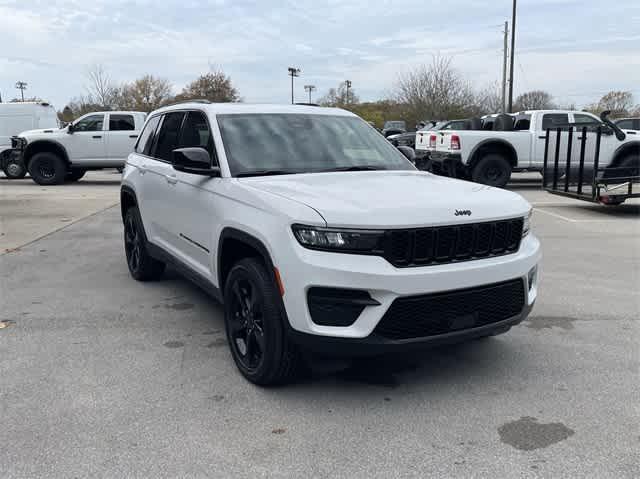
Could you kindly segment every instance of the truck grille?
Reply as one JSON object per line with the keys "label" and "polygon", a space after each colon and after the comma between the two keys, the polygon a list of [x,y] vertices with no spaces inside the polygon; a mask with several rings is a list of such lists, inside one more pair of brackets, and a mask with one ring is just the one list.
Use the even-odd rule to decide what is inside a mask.
{"label": "truck grille", "polygon": [[519,247],[522,235],[523,223],[522,217],[508,220],[461,225],[402,230],[391,230],[387,232],[384,251],[384,257],[395,266],[399,267],[422,266],[434,264],[443,264],[489,257],[499,256],[516,252]]}
{"label": "truck grille", "polygon": [[524,283],[522,278],[510,281],[479,287],[418,296],[399,298],[394,301],[374,330],[374,334],[393,340],[417,338],[449,333],[482,326],[508,319],[521,313],[525,302],[525,294]]}

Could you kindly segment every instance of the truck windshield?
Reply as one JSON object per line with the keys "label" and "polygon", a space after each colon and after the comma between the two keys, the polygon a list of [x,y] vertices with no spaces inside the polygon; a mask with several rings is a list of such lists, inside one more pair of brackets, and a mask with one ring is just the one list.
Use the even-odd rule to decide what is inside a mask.
{"label": "truck windshield", "polygon": [[361,119],[356,117],[304,114],[230,114],[217,116],[231,174],[235,176],[255,176],[279,174],[310,173],[333,171],[381,170],[415,170],[412,164],[382,136]]}

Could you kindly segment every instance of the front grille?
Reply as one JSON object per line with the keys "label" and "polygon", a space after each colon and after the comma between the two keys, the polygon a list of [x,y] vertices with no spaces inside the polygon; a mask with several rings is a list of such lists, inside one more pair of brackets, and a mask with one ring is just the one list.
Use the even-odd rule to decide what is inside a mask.
{"label": "front grille", "polygon": [[395,266],[400,267],[420,266],[450,263],[514,253],[518,250],[522,236],[523,218],[512,219],[492,222],[402,230],[388,230],[385,240],[384,257]]}
{"label": "front grille", "polygon": [[508,319],[519,314],[523,309],[525,302],[525,294],[524,283],[522,278],[510,281],[479,287],[418,296],[399,298],[394,301],[374,330],[374,334],[393,340],[417,338],[443,334],[486,325]]}

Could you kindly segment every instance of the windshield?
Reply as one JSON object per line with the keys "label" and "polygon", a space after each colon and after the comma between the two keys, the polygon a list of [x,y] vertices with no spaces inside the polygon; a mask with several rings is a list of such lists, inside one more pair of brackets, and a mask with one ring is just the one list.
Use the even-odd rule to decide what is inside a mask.
{"label": "windshield", "polygon": [[381,135],[360,118],[354,117],[305,114],[230,114],[217,116],[230,169],[233,176],[257,176],[263,174],[279,174],[308,173],[341,170],[374,170],[378,169],[397,170],[415,170],[412,164]]}

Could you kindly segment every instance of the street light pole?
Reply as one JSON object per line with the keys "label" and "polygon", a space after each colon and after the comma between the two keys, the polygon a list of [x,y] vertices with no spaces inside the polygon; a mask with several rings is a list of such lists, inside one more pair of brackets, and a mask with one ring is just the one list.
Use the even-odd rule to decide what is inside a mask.
{"label": "street light pole", "polygon": [[505,21],[504,26],[504,38],[503,61],[503,65],[502,88],[502,98],[501,109],[503,113],[507,113],[506,102],[506,94],[507,72],[508,48],[508,22]]}
{"label": "street light pole", "polygon": [[514,73],[515,42],[516,26],[516,12],[517,0],[513,0],[512,18],[511,31],[511,46],[510,69],[509,96],[508,108],[508,112],[512,112],[513,106],[513,95]]}
{"label": "street light pole", "polygon": [[346,80],[345,82],[346,88],[346,103],[349,104],[349,92],[352,85],[352,83],[350,80]]}
{"label": "street light pole", "polygon": [[294,104],[294,77],[298,77],[300,75],[301,71],[300,69],[293,67],[289,67],[288,69],[288,73],[291,77],[291,104]]}
{"label": "street light pole", "polygon": [[307,90],[309,97],[309,101],[310,105],[312,103],[312,99],[311,96],[312,92],[316,90],[316,87],[313,85],[304,85],[304,88],[306,92]]}

